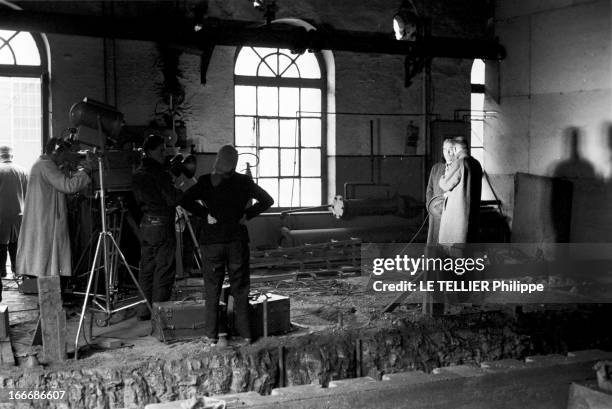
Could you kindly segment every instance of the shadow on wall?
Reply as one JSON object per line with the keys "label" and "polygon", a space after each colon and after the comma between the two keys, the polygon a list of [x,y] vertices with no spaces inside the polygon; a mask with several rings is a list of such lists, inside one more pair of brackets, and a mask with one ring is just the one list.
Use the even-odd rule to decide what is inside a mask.
{"label": "shadow on wall", "polygon": [[[557,242],[612,242],[612,180],[607,180],[596,173],[593,164],[582,155],[580,147],[584,138],[581,129],[574,127],[566,128],[562,135],[565,150],[563,159],[553,164],[549,172],[550,176],[557,178],[553,185],[548,208],[550,213]],[[612,123],[605,123],[603,129],[607,161],[606,168],[612,162]],[[568,195],[567,181],[572,184]],[[571,198],[571,206],[567,203]]]}

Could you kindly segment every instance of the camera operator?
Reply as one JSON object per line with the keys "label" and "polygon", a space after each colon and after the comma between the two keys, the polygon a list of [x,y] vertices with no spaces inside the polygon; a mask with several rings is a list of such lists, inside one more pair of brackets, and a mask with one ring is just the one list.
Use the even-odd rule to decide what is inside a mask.
{"label": "camera operator", "polygon": [[89,158],[76,169],[70,170],[79,159],[78,155],[71,150],[71,145],[59,138],[52,138],[46,143],[44,153],[34,164],[30,172],[25,200],[23,219],[20,229],[17,254],[17,273],[21,275],[46,276],[71,275],[71,253],[66,198],[66,194],[76,193],[86,187],[91,181],[89,174],[93,166],[93,159]]}
{"label": "camera operator", "polygon": [[[170,173],[165,168],[165,139],[158,135],[152,134],[147,137],[142,146],[145,156],[140,167],[134,174],[132,185],[135,198],[143,213],[140,229],[142,239],[141,246],[141,261],[139,279],[139,283],[149,303],[166,301],[170,299],[172,286],[174,282],[175,240],[174,222],[175,218],[175,208],[182,195],[181,191],[174,187]],[[141,305],[137,315],[139,320],[150,320],[150,313],[146,305]]]}

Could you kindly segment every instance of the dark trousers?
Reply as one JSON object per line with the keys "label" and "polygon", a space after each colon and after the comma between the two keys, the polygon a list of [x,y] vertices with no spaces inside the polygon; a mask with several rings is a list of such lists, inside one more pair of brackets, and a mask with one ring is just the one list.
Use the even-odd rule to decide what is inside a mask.
{"label": "dark trousers", "polygon": [[[14,275],[16,271],[16,262],[17,242],[10,242],[7,244],[0,244],[0,277],[5,277],[7,272],[6,273],[7,252],[10,257],[11,265],[11,269]],[[2,283],[0,279],[0,301],[2,301]]]}
{"label": "dark trousers", "polygon": [[205,330],[206,336],[212,339],[217,339],[219,330],[218,318],[219,310],[219,301],[226,270],[229,276],[230,290],[234,300],[235,328],[242,337],[251,338],[249,315],[249,299],[248,299],[250,283],[249,258],[249,246],[247,241],[234,241],[227,243],[218,243],[201,245],[205,260],[204,267],[205,297]]}
{"label": "dark trousers", "polygon": [[7,244],[0,244],[0,275],[5,276],[6,272],[7,252],[11,262],[11,269],[14,274],[16,270],[16,262],[17,242],[11,242]]}
{"label": "dark trousers", "polygon": [[[141,237],[142,239],[139,283],[147,299],[151,303],[168,301],[171,296],[172,287],[174,283],[175,275],[174,263],[175,257],[175,240],[174,223],[151,223],[145,218],[140,228]],[[139,316],[147,316],[149,312],[145,305],[141,305],[139,312]]]}

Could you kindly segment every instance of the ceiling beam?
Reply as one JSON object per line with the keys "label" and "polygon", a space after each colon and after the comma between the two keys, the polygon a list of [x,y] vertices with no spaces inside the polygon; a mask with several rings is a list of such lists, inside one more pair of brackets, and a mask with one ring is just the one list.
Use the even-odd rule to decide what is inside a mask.
{"label": "ceiling beam", "polygon": [[0,28],[46,33],[150,41],[167,43],[183,49],[200,53],[209,49],[211,45],[277,47],[298,50],[326,50],[431,57],[501,59],[505,57],[505,50],[498,42],[488,40],[429,37],[417,42],[398,41],[393,38],[392,34],[328,29],[323,29],[308,31],[304,28],[280,24],[267,25],[256,22],[229,20],[206,19],[201,30],[195,32],[193,21],[171,17],[121,18],[50,13],[5,9],[0,9]]}

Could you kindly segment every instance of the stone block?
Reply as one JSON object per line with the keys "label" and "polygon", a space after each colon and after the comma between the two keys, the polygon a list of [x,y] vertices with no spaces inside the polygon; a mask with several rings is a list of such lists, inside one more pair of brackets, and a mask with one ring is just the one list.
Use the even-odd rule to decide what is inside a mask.
{"label": "stone block", "polygon": [[460,377],[470,377],[481,376],[486,373],[483,369],[475,366],[467,365],[454,365],[456,366],[451,366],[439,368],[436,368],[431,372],[436,375],[441,374],[449,375],[447,374],[454,375]]}
{"label": "stone block", "polygon": [[399,373],[387,374],[383,375],[382,380],[386,382],[389,382],[405,384],[416,384],[428,382],[436,380],[440,380],[438,377],[427,374],[422,371],[411,371],[407,372],[403,372]]}
{"label": "stone block", "polygon": [[488,372],[496,372],[513,370],[518,369],[522,369],[527,367],[526,363],[515,359],[505,359],[501,360],[482,362],[480,366]]}
{"label": "stone block", "polygon": [[612,394],[603,392],[594,387],[583,385],[576,383],[571,383],[569,390],[568,404],[567,409],[608,409],[612,407]]}
{"label": "stone block", "polygon": [[247,392],[214,396],[212,397],[225,402],[227,409],[233,408],[246,407],[254,405],[264,405],[276,399],[269,396],[263,396],[256,392],[252,391],[251,392]]}
{"label": "stone block", "polygon": [[221,408],[226,406],[223,401],[216,398],[206,397],[199,397],[184,400],[180,400],[172,402],[149,404],[145,406],[145,409],[190,409],[195,407],[203,409],[216,409]]}
{"label": "stone block", "polygon": [[309,396],[317,394],[324,393],[326,390],[317,384],[311,384],[307,385],[303,385],[278,388],[272,389],[271,394],[273,396],[285,397],[294,396]]}
{"label": "stone block", "polygon": [[612,359],[612,352],[605,351],[596,349],[591,349],[593,350],[589,350],[573,351],[568,353],[567,355],[573,362],[580,361],[592,361],[607,360]]}
{"label": "stone block", "polygon": [[4,304],[0,305],[0,340],[5,340],[9,338],[9,317],[8,306]]}
{"label": "stone block", "polygon": [[365,385],[378,382],[374,378],[370,377],[358,377],[360,378],[355,378],[338,380],[330,381],[328,386],[329,388],[344,387],[350,387],[352,388],[357,387],[361,387]]}
{"label": "stone block", "polygon": [[567,357],[559,354],[550,354],[548,355],[541,355],[529,356],[525,358],[525,362],[530,365],[537,365],[542,366],[555,365],[562,364],[567,362]]}

